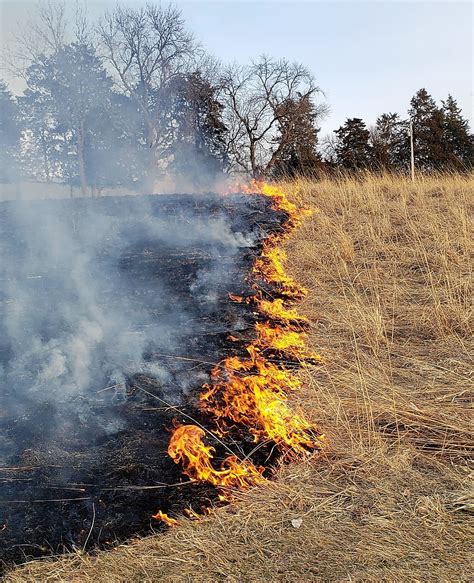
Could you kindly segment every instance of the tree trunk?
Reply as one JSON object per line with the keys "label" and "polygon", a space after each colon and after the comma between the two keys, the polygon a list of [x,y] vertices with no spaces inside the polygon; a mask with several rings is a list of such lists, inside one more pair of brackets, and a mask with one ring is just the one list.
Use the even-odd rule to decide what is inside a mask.
{"label": "tree trunk", "polygon": [[153,125],[151,121],[147,119],[146,121],[147,127],[146,143],[147,147],[147,161],[143,185],[143,192],[147,194],[153,193],[155,177],[155,157],[154,153],[155,141],[155,133]]}
{"label": "tree trunk", "polygon": [[256,159],[255,144],[251,138],[250,145],[250,160],[252,176],[255,179],[259,178],[258,177],[258,170],[256,162]]}
{"label": "tree trunk", "polygon": [[46,140],[44,135],[44,131],[41,131],[41,141],[43,157],[44,169],[46,180],[48,183],[51,181],[50,172],[47,154]]}
{"label": "tree trunk", "polygon": [[77,133],[77,151],[79,170],[79,174],[82,192],[83,196],[87,196],[87,183],[85,170],[84,151],[84,145],[85,141],[84,134],[84,120],[81,120],[80,126]]}

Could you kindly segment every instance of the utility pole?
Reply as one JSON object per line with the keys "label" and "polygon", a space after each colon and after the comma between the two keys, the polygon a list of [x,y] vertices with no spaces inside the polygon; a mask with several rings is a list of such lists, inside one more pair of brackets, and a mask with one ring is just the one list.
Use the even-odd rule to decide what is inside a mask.
{"label": "utility pole", "polygon": [[409,130],[410,136],[410,140],[411,162],[411,179],[413,183],[415,179],[414,153],[414,149],[413,128],[413,122],[410,118]]}

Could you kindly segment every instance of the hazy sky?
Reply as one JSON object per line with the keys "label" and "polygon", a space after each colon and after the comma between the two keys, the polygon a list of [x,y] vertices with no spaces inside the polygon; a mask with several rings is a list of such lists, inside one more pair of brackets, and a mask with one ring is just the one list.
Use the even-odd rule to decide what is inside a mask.
{"label": "hazy sky", "polygon": [[[189,26],[209,51],[222,60],[247,62],[250,58],[265,54],[300,61],[310,68],[324,92],[331,111],[323,125],[323,134],[335,129],[348,117],[362,117],[370,125],[380,113],[391,111],[405,113],[410,99],[417,89],[425,86],[437,101],[452,93],[472,122],[472,48],[473,12],[471,2],[446,1],[442,2],[396,1],[304,1],[270,0],[257,2],[252,0],[228,0],[210,1],[189,0],[174,2],[181,7]],[[3,43],[16,24],[34,11],[35,2],[23,0],[0,0],[1,30]],[[115,4],[114,0],[88,1],[88,11],[92,19]],[[137,5],[144,3],[137,1],[124,4]]]}

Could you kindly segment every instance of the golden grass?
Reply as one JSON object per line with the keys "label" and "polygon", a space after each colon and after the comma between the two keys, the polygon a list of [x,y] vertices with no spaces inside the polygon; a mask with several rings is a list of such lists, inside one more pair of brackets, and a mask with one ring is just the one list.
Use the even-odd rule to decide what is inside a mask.
{"label": "golden grass", "polygon": [[[78,553],[54,560],[33,562],[8,574],[7,581],[127,582],[178,581],[280,582],[335,581],[471,581],[472,573],[469,554],[474,539],[468,516],[473,509],[472,483],[467,464],[473,452],[471,394],[472,311],[470,262],[474,181],[472,177],[440,176],[417,181],[414,185],[400,177],[365,177],[360,180],[298,181],[297,202],[320,210],[292,237],[288,245],[290,271],[310,292],[301,309],[314,323],[311,340],[326,362],[317,368],[303,372],[305,386],[296,403],[323,428],[329,439],[325,453],[278,469],[273,481],[238,496],[237,502],[196,523],[182,519],[182,524],[165,535],[151,536],[93,556]],[[293,192],[296,183],[286,183],[283,187]]]}

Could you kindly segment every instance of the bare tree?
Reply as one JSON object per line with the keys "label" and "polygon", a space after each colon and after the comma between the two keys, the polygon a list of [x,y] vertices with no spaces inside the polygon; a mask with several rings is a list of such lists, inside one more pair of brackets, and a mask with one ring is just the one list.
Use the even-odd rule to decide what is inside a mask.
{"label": "bare tree", "polygon": [[181,12],[175,7],[149,4],[140,8],[130,8],[118,7],[111,13],[107,13],[99,26],[99,35],[102,42],[103,54],[114,76],[117,86],[135,102],[142,114],[144,126],[144,139],[149,155],[148,167],[145,188],[150,188],[157,163],[161,160],[167,145],[163,141],[167,133],[166,126],[169,122],[166,118],[166,109],[167,89],[175,77],[189,71],[199,52],[198,46],[193,37],[187,30]]}
{"label": "bare tree", "polygon": [[65,44],[67,24],[65,0],[56,1],[49,0],[38,3],[30,18],[23,23],[18,25],[17,30],[13,31],[8,41],[7,47],[3,56],[4,67],[12,76],[24,77],[26,70],[31,63],[37,61],[41,55],[49,55],[54,53]]}
{"label": "bare tree", "polygon": [[336,136],[333,132],[324,136],[321,141],[321,148],[322,156],[326,164],[330,166],[335,166],[337,159],[337,153],[336,149],[337,145],[337,140]]}
{"label": "bare tree", "polygon": [[3,67],[11,76],[25,78],[28,67],[33,63],[37,62],[44,56],[48,57],[56,53],[69,42],[73,42],[83,45],[91,44],[93,40],[93,30],[88,21],[86,0],[75,0],[74,5],[69,8],[66,4],[66,0],[39,0],[29,18],[24,22],[18,25],[7,40],[7,44],[3,56]]}
{"label": "bare tree", "polygon": [[[243,171],[250,174],[254,177],[258,177],[270,171],[285,144],[285,136],[281,134],[280,139],[275,139],[279,122],[287,112],[286,103],[313,99],[321,90],[316,86],[312,75],[305,67],[297,63],[291,63],[284,59],[276,60],[263,56],[259,60],[246,67],[234,65],[229,67],[224,71],[221,81],[221,87],[226,107],[226,117],[225,122],[228,129],[228,148],[233,164],[234,170]],[[317,108],[318,113],[323,114],[323,108]]]}

